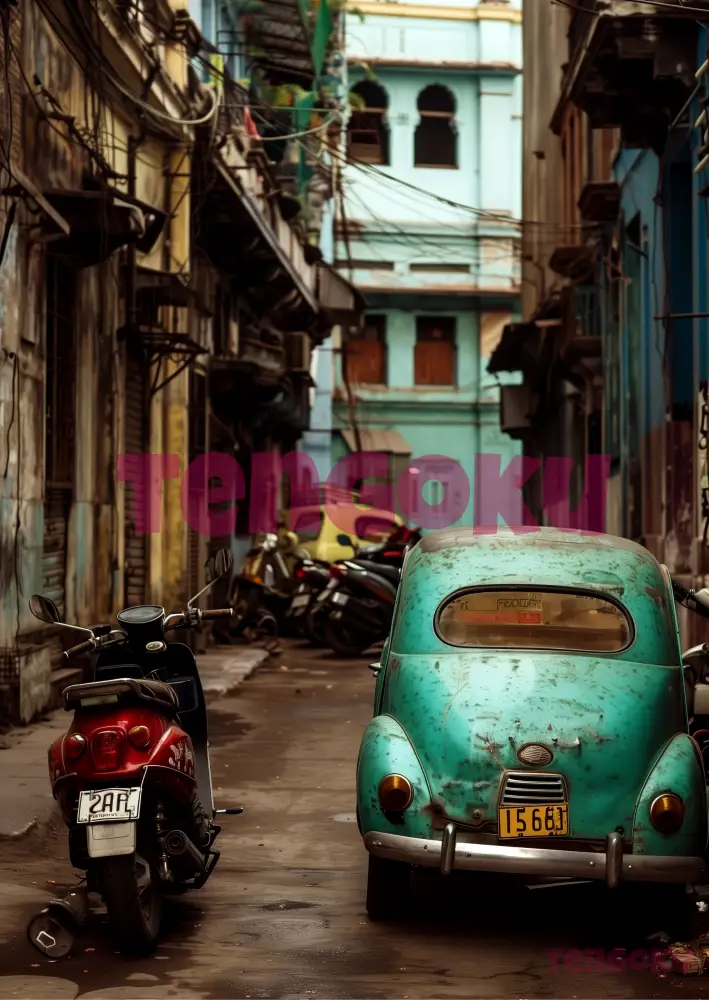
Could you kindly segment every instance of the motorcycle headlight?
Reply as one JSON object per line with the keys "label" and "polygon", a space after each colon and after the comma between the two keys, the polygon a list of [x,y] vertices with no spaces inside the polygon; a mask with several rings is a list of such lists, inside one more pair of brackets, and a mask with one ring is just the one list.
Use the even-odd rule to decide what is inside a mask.
{"label": "motorcycle headlight", "polygon": [[649,812],[652,825],[661,834],[670,835],[676,833],[680,828],[684,819],[684,806],[680,797],[672,793],[663,793],[655,798],[651,804]]}

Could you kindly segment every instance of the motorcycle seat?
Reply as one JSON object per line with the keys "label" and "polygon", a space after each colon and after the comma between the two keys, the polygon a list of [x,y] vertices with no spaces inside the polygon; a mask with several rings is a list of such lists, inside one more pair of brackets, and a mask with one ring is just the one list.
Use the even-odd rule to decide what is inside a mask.
{"label": "motorcycle seat", "polygon": [[378,575],[394,583],[398,584],[400,577],[400,568],[366,562],[361,562],[354,560],[355,564],[360,566],[373,574]]}
{"label": "motorcycle seat", "polygon": [[179,703],[177,695],[169,685],[159,681],[140,678],[120,678],[115,680],[98,681],[68,686],[63,693],[64,705],[67,710],[80,705],[85,700],[115,695],[136,699],[171,715],[177,714]]}

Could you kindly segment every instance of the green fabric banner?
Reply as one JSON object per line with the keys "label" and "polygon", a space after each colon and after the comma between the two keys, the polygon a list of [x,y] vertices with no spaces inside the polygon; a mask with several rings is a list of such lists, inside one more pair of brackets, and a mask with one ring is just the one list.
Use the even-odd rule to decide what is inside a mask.
{"label": "green fabric banner", "polygon": [[313,60],[316,78],[320,77],[334,24],[332,14],[327,0],[320,0],[318,7],[312,49]]}

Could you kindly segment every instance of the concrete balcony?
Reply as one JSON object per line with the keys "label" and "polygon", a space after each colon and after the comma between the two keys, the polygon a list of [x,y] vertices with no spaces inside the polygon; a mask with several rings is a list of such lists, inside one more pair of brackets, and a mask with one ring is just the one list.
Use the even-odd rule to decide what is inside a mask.
{"label": "concrete balcony", "polygon": [[656,4],[631,0],[581,0],[571,19],[569,31],[569,60],[563,78],[559,100],[551,122],[552,130],[560,134],[564,108],[569,100],[587,113],[594,128],[620,128],[626,146],[661,151],[666,141],[668,123],[682,108],[694,87],[698,31],[696,5],[685,11],[680,4]]}

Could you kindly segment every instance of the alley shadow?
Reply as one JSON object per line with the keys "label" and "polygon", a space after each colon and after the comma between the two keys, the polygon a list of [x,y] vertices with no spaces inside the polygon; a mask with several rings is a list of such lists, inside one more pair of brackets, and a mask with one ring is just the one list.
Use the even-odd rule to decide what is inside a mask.
{"label": "alley shadow", "polygon": [[527,945],[533,943],[541,951],[557,949],[600,949],[607,953],[617,949],[635,950],[660,947],[648,939],[664,931],[674,942],[683,929],[683,916],[694,904],[688,901],[668,907],[668,897],[652,887],[625,886],[611,892],[602,884],[593,882],[529,888],[515,878],[483,873],[457,872],[445,879],[436,871],[419,870],[413,874],[411,904],[404,922],[409,932],[427,939],[436,938],[490,940],[509,934],[511,924],[521,929]]}

